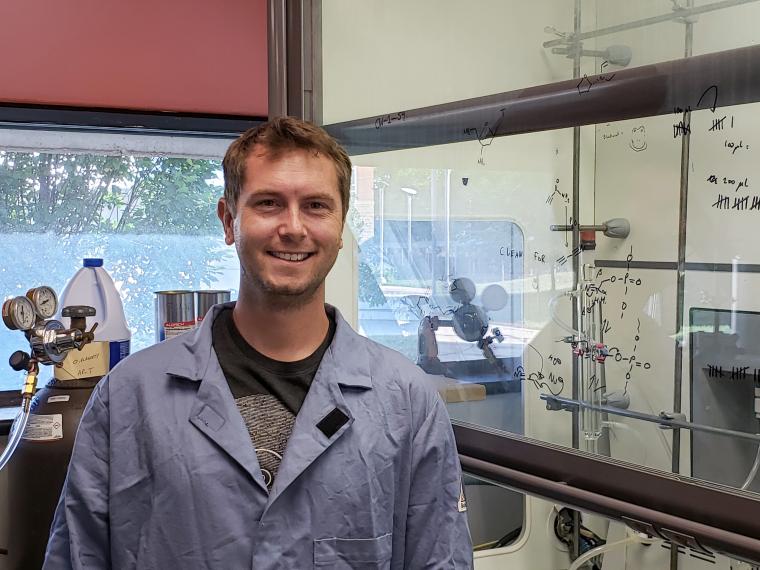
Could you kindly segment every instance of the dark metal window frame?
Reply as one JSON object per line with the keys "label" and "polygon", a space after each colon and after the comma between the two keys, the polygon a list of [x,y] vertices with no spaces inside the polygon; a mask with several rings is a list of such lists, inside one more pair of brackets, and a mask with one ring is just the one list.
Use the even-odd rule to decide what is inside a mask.
{"label": "dark metal window frame", "polygon": [[462,466],[466,472],[527,493],[550,499],[626,523],[633,528],[671,541],[699,552],[709,552],[709,548],[753,561],[760,560],[760,520],[757,516],[759,502],[749,494],[717,485],[681,477],[576,450],[490,429],[455,422],[454,429]]}
{"label": "dark metal window frame", "polygon": [[[751,72],[760,68],[760,45],[756,45],[617,71],[613,81],[602,81],[597,75],[589,78],[594,88],[580,94],[578,78],[467,100],[409,110],[391,109],[388,114],[328,125],[326,129],[356,155],[473,141],[469,128],[489,121],[497,137],[638,118],[673,114],[675,109],[705,110],[760,101],[760,74]],[[472,474],[526,492],[620,520],[637,529],[646,531],[697,551],[704,551],[708,547],[753,561],[760,561],[760,524],[757,517],[760,501],[752,494],[585,453],[578,450],[455,422],[455,433],[463,468]]]}
{"label": "dark metal window frame", "polygon": [[235,137],[249,128],[254,127],[267,119],[263,117],[185,113],[171,113],[102,108],[85,108],[57,106],[0,104],[0,128],[5,128],[86,132],[102,132],[134,134],[226,138]]}

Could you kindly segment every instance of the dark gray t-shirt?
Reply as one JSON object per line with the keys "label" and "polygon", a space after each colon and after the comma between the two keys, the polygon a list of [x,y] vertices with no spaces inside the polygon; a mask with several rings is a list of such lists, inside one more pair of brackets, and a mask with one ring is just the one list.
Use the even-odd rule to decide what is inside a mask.
{"label": "dark gray t-shirt", "polygon": [[263,355],[248,344],[239,332],[232,318],[232,309],[225,309],[219,313],[213,324],[212,341],[214,349],[233,396],[247,427],[268,487],[272,485],[294,423],[323,357],[333,338],[336,326],[334,316],[328,312],[330,324],[328,332],[324,340],[314,353],[302,360],[291,362],[281,362]]}

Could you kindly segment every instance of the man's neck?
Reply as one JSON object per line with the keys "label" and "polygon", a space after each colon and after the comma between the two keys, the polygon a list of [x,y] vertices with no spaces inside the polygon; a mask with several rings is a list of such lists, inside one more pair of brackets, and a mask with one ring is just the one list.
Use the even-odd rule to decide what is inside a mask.
{"label": "man's neck", "polygon": [[312,354],[324,340],[329,328],[329,322],[324,305],[324,290],[322,289],[306,302],[291,305],[269,302],[254,295],[246,295],[242,291],[233,311],[233,319],[238,330],[245,340],[259,352],[272,359],[284,362],[290,362],[300,360]]}

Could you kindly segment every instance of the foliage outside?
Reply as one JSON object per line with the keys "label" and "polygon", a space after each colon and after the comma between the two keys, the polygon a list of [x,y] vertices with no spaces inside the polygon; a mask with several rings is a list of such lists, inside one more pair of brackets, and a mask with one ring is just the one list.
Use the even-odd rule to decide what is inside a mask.
{"label": "foliage outside", "polygon": [[[215,209],[216,202],[222,191],[219,161],[180,158],[8,152],[0,151],[0,229],[7,257],[0,270],[0,294],[3,298],[24,294],[27,289],[42,284],[51,285],[59,292],[79,268],[83,257],[100,257],[119,288],[132,333],[132,352],[154,343],[153,291],[165,289],[229,288],[231,275],[236,274],[237,261],[232,251],[224,245]],[[0,357],[24,346],[25,341],[21,333],[8,331],[3,327],[0,333]],[[18,381],[8,368],[0,378],[0,389],[16,388]]]}

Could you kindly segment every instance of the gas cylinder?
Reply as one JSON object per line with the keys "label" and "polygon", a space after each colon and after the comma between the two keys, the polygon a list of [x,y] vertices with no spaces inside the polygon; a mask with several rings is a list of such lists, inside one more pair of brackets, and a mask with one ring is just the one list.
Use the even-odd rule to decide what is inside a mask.
{"label": "gas cylinder", "polygon": [[[54,377],[34,397],[28,422],[22,439],[7,466],[9,498],[9,519],[8,568],[15,570],[40,569],[43,563],[52,522],[65,479],[77,430],[85,407],[97,383],[120,360],[129,354],[131,336],[125,320],[122,303],[112,279],[104,269],[102,259],[85,259],[82,267],[68,283],[61,296],[61,309],[75,304],[95,308],[95,315],[86,317],[86,330],[97,322],[93,341],[77,350],[70,350],[62,361],[54,367]],[[71,319],[61,310],[61,320],[66,327],[70,326]]]}
{"label": "gas cylinder", "polygon": [[32,404],[30,420],[22,440],[7,467],[9,495],[8,504],[10,517],[7,568],[15,570],[41,569],[49,536],[50,527],[66,475],[76,432],[84,409],[94,388],[102,376],[71,380],[52,380],[36,394]]}

